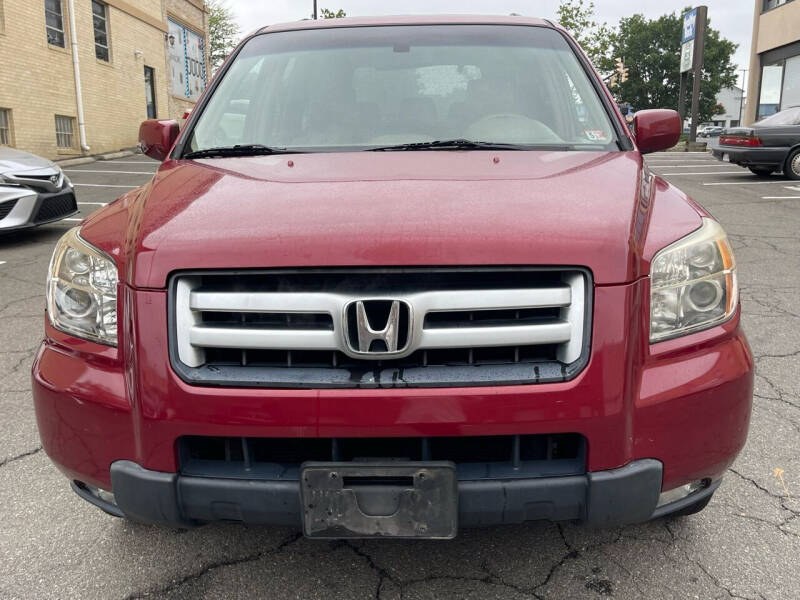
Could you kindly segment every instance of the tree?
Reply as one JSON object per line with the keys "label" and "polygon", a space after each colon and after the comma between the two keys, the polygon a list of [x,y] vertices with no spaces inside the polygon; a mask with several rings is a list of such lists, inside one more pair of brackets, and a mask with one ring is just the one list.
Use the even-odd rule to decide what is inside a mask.
{"label": "tree", "polygon": [[613,59],[611,51],[615,42],[616,34],[615,30],[606,23],[597,23],[594,2],[589,0],[588,4],[581,0],[562,0],[557,11],[559,23],[572,35],[587,54],[592,62],[599,71],[607,73],[613,69]]}
{"label": "tree", "polygon": [[322,8],[320,12],[321,18],[326,19],[342,18],[346,17],[346,12],[342,9],[335,11],[326,8]]}
{"label": "tree", "polygon": [[223,0],[206,0],[209,17],[209,42],[210,62],[212,71],[216,71],[239,42],[240,31],[232,11]]}
{"label": "tree", "polygon": [[[651,20],[638,13],[622,19],[612,47],[612,55],[622,57],[629,70],[629,79],[615,90],[617,97],[631,104],[638,110],[649,108],[678,108],[680,80],[680,44],[682,29],[682,15],[673,13]],[[707,31],[705,57],[702,77],[699,122],[711,120],[717,108],[716,97],[722,88],[735,85],[737,81],[735,69],[732,58],[737,46],[732,42],[721,37],[719,31],[709,27]],[[693,83],[691,75],[688,79],[685,114],[690,114],[691,91]]]}

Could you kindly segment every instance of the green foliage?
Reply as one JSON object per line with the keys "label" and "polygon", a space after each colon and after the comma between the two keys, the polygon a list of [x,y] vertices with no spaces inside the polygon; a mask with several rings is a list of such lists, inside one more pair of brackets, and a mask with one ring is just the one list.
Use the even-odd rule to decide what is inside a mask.
{"label": "green foliage", "polygon": [[590,0],[587,4],[582,0],[562,0],[557,12],[559,22],[576,40],[585,51],[596,68],[603,73],[610,73],[613,69],[613,60],[612,51],[616,38],[616,31],[605,23],[598,23],[596,19],[594,2]]}
{"label": "green foliage", "polygon": [[231,10],[223,0],[206,0],[209,16],[209,48],[212,71],[216,71],[235,47],[240,37],[240,31]]}
{"label": "green foliage", "polygon": [[[639,13],[622,19],[616,28],[597,21],[594,2],[590,0],[562,0],[558,10],[559,21],[575,38],[608,82],[619,78],[612,78],[615,57],[621,57],[629,71],[628,80],[613,87],[617,100],[630,103],[638,110],[649,108],[678,108],[680,80],[680,44],[682,29],[682,14],[674,13],[650,20]],[[714,114],[719,114],[716,96],[723,87],[737,85],[735,66],[731,61],[737,45],[721,37],[719,31],[708,27],[707,32],[700,105],[700,122],[709,121]],[[689,75],[686,97],[686,114],[690,114],[692,76]]]}
{"label": "green foliage", "polygon": [[[615,91],[618,97],[633,105],[638,110],[649,108],[678,108],[680,80],[680,44],[682,29],[682,14],[672,13],[653,20],[646,19],[643,15],[637,14],[622,19],[613,46],[613,55],[622,57],[630,71],[628,81],[620,85]],[[722,88],[735,85],[737,81],[734,65],[731,60],[737,46],[732,42],[721,37],[719,31],[709,27],[707,31],[705,57],[702,77],[699,122],[709,121],[717,110],[716,96]],[[689,75],[686,97],[686,115],[690,114],[691,94],[693,76]]]}
{"label": "green foliage", "polygon": [[346,17],[346,13],[342,8],[336,11],[326,8],[321,8],[319,16],[324,19],[342,18]]}

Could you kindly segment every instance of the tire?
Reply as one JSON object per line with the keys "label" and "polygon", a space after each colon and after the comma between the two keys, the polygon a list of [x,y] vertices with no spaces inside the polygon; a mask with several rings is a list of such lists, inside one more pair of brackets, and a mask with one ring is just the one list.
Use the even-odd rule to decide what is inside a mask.
{"label": "tire", "polygon": [[675,512],[668,515],[670,517],[684,517],[693,515],[698,513],[705,509],[710,502],[713,496],[713,494],[699,501],[680,510]]}
{"label": "tire", "polygon": [[784,171],[787,178],[794,180],[800,180],[800,147],[789,154]]}
{"label": "tire", "polygon": [[767,177],[771,176],[774,171],[773,169],[767,168],[753,167],[749,167],[749,170],[754,174],[759,177]]}

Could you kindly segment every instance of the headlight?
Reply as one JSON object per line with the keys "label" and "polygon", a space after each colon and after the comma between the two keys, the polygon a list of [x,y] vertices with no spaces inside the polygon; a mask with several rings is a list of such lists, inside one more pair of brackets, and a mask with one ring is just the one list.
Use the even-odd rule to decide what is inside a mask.
{"label": "headlight", "polygon": [[105,254],[89,245],[79,237],[77,227],[67,232],[59,241],[55,249],[50,265],[47,284],[47,307],[50,320],[54,327],[72,335],[113,346],[117,345],[117,293],[118,273],[114,262]]}
{"label": "headlight", "polygon": [[716,221],[704,218],[700,229],[658,252],[652,261],[651,270],[650,343],[688,334],[720,324],[732,316],[738,304],[738,289],[735,259],[725,232]]}

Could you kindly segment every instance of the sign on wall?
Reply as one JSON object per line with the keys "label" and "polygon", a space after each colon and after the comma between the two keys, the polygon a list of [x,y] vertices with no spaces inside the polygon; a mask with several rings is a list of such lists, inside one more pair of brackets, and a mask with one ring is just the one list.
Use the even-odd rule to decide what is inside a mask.
{"label": "sign on wall", "polygon": [[173,95],[186,98],[193,101],[197,101],[206,86],[205,46],[204,38],[176,22],[169,20],[168,47],[171,76],[171,90]]}

